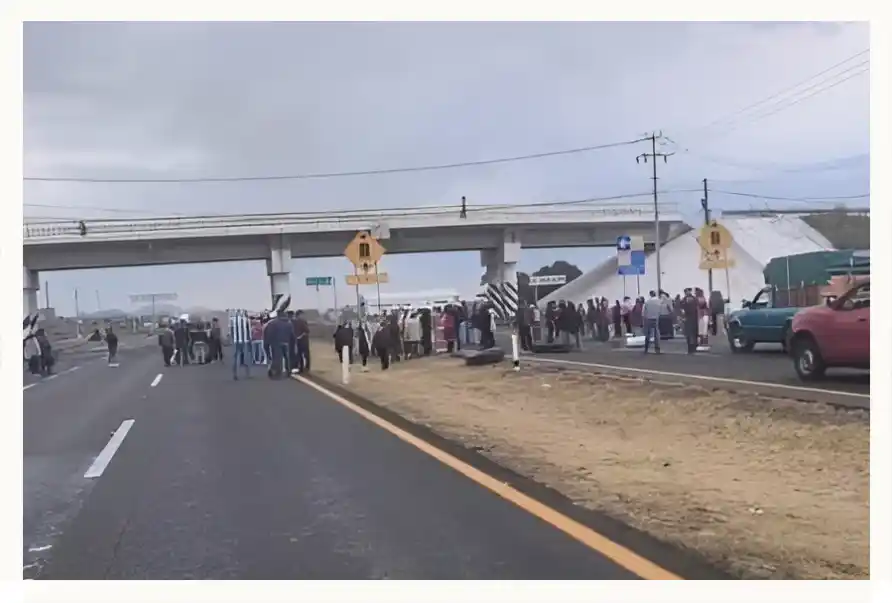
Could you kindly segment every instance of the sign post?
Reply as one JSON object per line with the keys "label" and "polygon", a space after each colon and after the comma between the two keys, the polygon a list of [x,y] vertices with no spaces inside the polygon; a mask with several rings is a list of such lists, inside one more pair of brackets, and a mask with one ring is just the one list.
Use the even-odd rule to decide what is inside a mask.
{"label": "sign post", "polygon": [[320,295],[321,287],[332,287],[334,295],[334,301],[335,311],[337,311],[337,292],[334,280],[334,278],[330,276],[313,276],[305,279],[306,286],[315,288],[317,295],[317,305],[321,313],[323,309]]}
{"label": "sign post", "polygon": [[387,251],[369,231],[359,231],[344,251],[344,256],[354,265],[354,274],[346,277],[347,283],[356,287],[357,303],[357,313],[361,316],[359,285],[366,285],[375,284],[378,288],[378,308],[380,308],[380,283],[388,283],[388,274],[379,272],[377,268],[378,263]]}
{"label": "sign post", "polygon": [[617,238],[616,244],[617,254],[617,274],[623,276],[623,295],[626,296],[626,277],[632,275],[636,276],[638,296],[640,296],[640,276],[646,274],[646,262],[645,247],[643,237],[639,236],[634,236],[624,235]]}

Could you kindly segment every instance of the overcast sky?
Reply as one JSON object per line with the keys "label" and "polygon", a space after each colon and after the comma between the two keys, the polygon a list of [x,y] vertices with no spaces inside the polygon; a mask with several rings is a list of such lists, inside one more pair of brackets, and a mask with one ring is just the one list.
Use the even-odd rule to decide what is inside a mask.
{"label": "overcast sky", "polygon": [[[857,72],[869,53],[752,110],[738,112],[870,47],[866,24],[771,24],[627,23],[503,24],[49,23],[24,26],[25,176],[101,178],[221,177],[365,170],[478,160],[629,140],[655,128],[670,137],[677,152],[663,168],[661,184],[666,189],[698,187],[705,176],[716,189],[798,197],[861,194],[869,189],[869,77],[865,74],[828,87]],[[587,198],[648,190],[650,173],[633,158],[645,148],[627,147],[531,161],[442,171],[312,180],[203,184],[25,183],[25,216],[89,217],[340,209],[456,203],[464,194],[470,203],[520,203]],[[268,307],[269,285],[262,262],[42,273],[50,283],[51,305],[71,314],[74,288],[81,289],[81,310],[95,311],[97,290],[103,307],[129,308],[129,293],[177,292],[183,305]],[[385,257],[391,291],[451,287],[474,293],[481,272],[477,253]],[[291,284],[298,306],[315,307],[317,296],[302,285],[306,275],[346,275],[348,264],[342,257],[323,260],[295,260]],[[589,270],[606,257],[609,249],[526,251],[520,269],[532,270],[560,258]],[[764,206],[766,202],[714,193],[710,199],[716,209]],[[699,194],[664,195],[665,200],[679,202],[691,221],[698,220]]]}

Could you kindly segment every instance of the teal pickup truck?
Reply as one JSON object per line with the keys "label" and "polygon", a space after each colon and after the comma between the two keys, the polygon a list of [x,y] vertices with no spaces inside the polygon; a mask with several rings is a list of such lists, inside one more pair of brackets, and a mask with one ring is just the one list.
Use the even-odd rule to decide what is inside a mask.
{"label": "teal pickup truck", "polygon": [[751,301],[744,300],[743,307],[730,313],[726,320],[727,333],[731,350],[736,353],[744,353],[751,352],[757,343],[780,343],[787,351],[793,316],[802,308],[794,307],[775,307],[774,288],[766,285]]}

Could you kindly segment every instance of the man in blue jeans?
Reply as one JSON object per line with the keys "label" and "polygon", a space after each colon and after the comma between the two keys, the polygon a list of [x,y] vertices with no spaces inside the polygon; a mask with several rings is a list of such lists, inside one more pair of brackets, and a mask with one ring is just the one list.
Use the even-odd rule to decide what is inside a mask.
{"label": "man in blue jeans", "polygon": [[238,370],[239,364],[245,367],[245,376],[250,378],[251,350],[251,325],[246,311],[238,310],[229,316],[230,335],[233,347],[233,363],[232,367],[234,380],[238,380]]}
{"label": "man in blue jeans", "polygon": [[644,349],[644,353],[648,353],[651,339],[653,336],[655,353],[660,353],[660,344],[659,321],[662,304],[655,291],[651,290],[648,298],[643,307],[643,317],[645,336]]}

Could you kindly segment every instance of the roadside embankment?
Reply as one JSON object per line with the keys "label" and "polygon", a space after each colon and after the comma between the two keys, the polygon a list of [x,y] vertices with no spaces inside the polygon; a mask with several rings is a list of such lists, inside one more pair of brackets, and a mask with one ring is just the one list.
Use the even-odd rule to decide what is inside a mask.
{"label": "roadside embankment", "polygon": [[[384,373],[372,358],[369,372],[360,372],[356,364],[348,389],[447,438],[481,452],[499,464],[558,491],[584,507],[598,510],[671,544],[692,549],[726,571],[743,578],[862,579],[869,578],[869,416],[867,412],[835,409],[825,405],[667,384],[656,384],[626,377],[526,367],[519,374],[512,371],[509,363],[469,369],[461,360],[439,357],[400,362]],[[331,343],[313,340],[313,374],[338,384],[341,371]]]}

